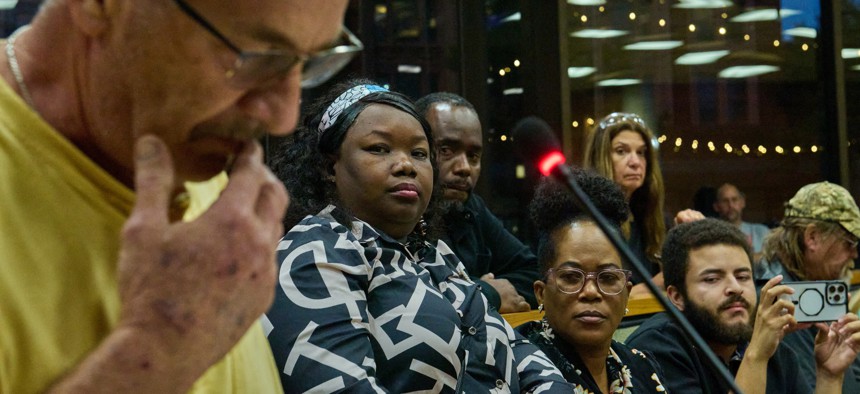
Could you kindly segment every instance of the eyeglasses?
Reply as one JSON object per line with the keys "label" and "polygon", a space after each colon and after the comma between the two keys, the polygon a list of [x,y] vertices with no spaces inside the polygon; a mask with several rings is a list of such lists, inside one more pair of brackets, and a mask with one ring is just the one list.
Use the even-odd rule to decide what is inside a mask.
{"label": "eyeglasses", "polygon": [[615,124],[626,122],[632,122],[637,123],[644,127],[645,127],[645,123],[643,119],[639,116],[635,114],[629,113],[616,112],[608,115],[602,120],[598,124],[598,128],[605,129]]}
{"label": "eyeglasses", "polygon": [[551,277],[559,291],[566,294],[576,294],[582,290],[587,280],[594,279],[600,292],[606,295],[616,295],[622,292],[626,286],[632,275],[632,271],[621,269],[605,269],[595,272],[588,272],[575,268],[566,267],[549,269],[546,275],[547,282]]}
{"label": "eyeglasses", "polygon": [[859,239],[851,234],[846,235],[844,230],[840,230],[834,233],[852,249],[857,248],[858,244],[860,241]]}
{"label": "eyeglasses", "polygon": [[228,39],[184,0],[174,0],[177,6],[188,16],[219,40],[238,56],[231,69],[226,72],[226,76],[232,85],[239,88],[247,88],[259,86],[284,76],[297,64],[303,63],[301,81],[301,88],[314,88],[325,82],[344,67],[357,53],[363,49],[363,45],[359,39],[345,27],[343,27],[340,39],[347,44],[338,45],[307,55],[281,50],[255,51],[244,51]]}

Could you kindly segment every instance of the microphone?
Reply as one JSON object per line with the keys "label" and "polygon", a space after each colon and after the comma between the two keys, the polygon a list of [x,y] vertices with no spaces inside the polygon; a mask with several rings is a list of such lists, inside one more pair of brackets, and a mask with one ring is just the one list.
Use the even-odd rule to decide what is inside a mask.
{"label": "microphone", "polygon": [[541,118],[534,116],[529,116],[518,121],[513,128],[511,133],[515,144],[515,149],[531,168],[535,168],[546,152],[555,151],[561,152],[561,145],[549,124]]}
{"label": "microphone", "polygon": [[[636,272],[642,277],[648,288],[670,316],[681,328],[686,334],[689,341],[704,353],[705,359],[711,368],[729,387],[734,393],[743,394],[735,382],[733,376],[680,311],[674,307],[653,281],[650,273],[644,264],[640,261],[620,235],[612,231],[610,223],[576,182],[574,175],[569,166],[564,165],[565,159],[560,149],[550,149],[545,151],[538,162],[538,167],[544,176],[552,176],[569,188],[577,205],[588,213],[618,251],[622,257],[629,261]],[[540,149],[540,146],[524,146],[523,151]]]}

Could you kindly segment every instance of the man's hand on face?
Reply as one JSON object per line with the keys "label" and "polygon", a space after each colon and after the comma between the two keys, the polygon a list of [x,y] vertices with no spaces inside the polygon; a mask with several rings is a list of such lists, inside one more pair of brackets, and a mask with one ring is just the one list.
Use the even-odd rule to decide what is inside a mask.
{"label": "man's hand on face", "polygon": [[781,274],[769,280],[761,289],[761,294],[757,309],[752,337],[744,357],[757,357],[762,360],[769,359],[775,352],[780,342],[786,333],[794,329],[798,325],[794,316],[794,305],[789,299],[779,296],[792,294],[794,290],[790,287],[778,284],[784,279]]}
{"label": "man's hand on face", "polygon": [[525,312],[530,310],[531,307],[524,297],[518,294],[514,286],[506,279],[494,279],[494,274],[489,273],[482,276],[480,279],[489,284],[497,291],[501,299],[501,304],[499,309],[499,313]]}
{"label": "man's hand on face", "polygon": [[818,323],[814,324],[819,330],[815,340],[814,352],[818,371],[833,377],[841,377],[844,372],[856,359],[860,350],[860,321],[856,314],[848,313],[832,324]]}
{"label": "man's hand on face", "polygon": [[258,143],[251,142],[237,155],[228,185],[210,209],[194,221],[171,223],[167,217],[174,185],[174,170],[169,151],[160,139],[144,135],[136,143],[136,204],[122,231],[122,244],[118,269],[121,312],[118,329],[128,329],[146,336],[164,357],[174,357],[177,365],[202,372],[226,354],[270,305],[273,299],[276,276],[275,251],[277,242],[283,233],[282,219],[288,204],[288,196],[284,187],[262,163],[262,150]]}

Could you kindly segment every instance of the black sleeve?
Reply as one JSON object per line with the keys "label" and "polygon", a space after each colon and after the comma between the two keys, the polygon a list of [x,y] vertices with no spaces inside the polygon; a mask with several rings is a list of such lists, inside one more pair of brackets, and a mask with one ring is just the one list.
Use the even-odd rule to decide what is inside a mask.
{"label": "black sleeve", "polygon": [[682,332],[669,324],[651,325],[646,322],[630,336],[625,343],[628,347],[646,351],[652,356],[662,369],[664,378],[663,385],[668,391],[678,393],[704,393],[703,386],[710,382],[704,382],[698,370],[699,362],[694,350],[687,346]]}
{"label": "black sleeve", "polygon": [[[484,236],[484,243],[492,251],[492,259],[490,263],[490,269],[496,279],[507,279],[533,308],[537,308],[537,301],[533,291],[533,284],[538,278],[538,265],[537,258],[528,246],[523,243],[506,229],[500,220],[492,214],[483,202],[479,200],[481,208],[479,219],[477,223]],[[472,197],[478,199],[478,195]]]}

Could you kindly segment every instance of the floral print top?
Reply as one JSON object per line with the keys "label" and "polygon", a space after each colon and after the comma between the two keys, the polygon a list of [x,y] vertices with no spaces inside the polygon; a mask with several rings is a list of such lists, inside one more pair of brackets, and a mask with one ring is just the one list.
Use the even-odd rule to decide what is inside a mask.
{"label": "floral print top", "polygon": [[[606,360],[609,385],[611,394],[662,393],[667,392],[662,383],[662,370],[652,357],[641,351],[632,349],[621,343],[613,340]],[[545,319],[541,321],[530,322],[515,328],[531,342],[544,352],[559,369],[566,380],[574,385],[574,393],[583,394],[603,393],[572,346],[554,335],[552,329]]]}

